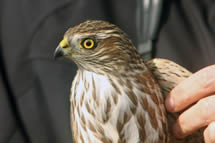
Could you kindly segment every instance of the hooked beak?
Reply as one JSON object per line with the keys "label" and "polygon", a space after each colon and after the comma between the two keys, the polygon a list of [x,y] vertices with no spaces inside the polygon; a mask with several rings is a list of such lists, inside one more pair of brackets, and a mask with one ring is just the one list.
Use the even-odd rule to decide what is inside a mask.
{"label": "hooked beak", "polygon": [[65,38],[64,41],[63,39],[57,47],[54,53],[54,59],[57,59],[66,55],[66,53],[64,49],[65,48],[66,48],[68,44],[67,45],[67,41]]}
{"label": "hooked beak", "polygon": [[54,59],[57,59],[64,56],[65,55],[63,49],[59,46],[61,45],[58,45],[54,53]]}

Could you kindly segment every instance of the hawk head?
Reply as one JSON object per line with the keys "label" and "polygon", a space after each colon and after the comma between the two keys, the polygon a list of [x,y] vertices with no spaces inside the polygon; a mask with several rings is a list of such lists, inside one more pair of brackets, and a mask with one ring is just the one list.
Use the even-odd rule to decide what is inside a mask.
{"label": "hawk head", "polygon": [[69,29],[65,34],[63,40],[61,41],[54,54],[56,58],[64,56],[71,59],[78,65],[79,69],[83,69],[97,73],[112,72],[119,72],[119,70],[127,68],[129,64],[137,64],[139,57],[136,50],[131,41],[125,33],[120,29],[116,26],[107,22],[98,20],[93,20],[91,21],[87,21]]}

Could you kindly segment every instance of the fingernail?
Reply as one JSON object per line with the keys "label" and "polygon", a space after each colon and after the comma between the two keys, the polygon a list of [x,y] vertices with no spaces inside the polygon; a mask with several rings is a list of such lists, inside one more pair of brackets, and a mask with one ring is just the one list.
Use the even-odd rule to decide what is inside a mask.
{"label": "fingernail", "polygon": [[175,108],[173,99],[169,96],[168,96],[165,102],[165,105],[168,111],[170,112],[174,112],[174,110]]}
{"label": "fingernail", "polygon": [[214,122],[210,124],[209,127],[209,137],[211,141],[215,142],[215,133],[214,135],[215,131],[215,122]]}

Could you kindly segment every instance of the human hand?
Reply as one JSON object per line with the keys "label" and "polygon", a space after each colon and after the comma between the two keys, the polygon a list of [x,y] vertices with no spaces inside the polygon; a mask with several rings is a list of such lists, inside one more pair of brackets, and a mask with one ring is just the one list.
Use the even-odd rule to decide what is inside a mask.
{"label": "human hand", "polygon": [[176,122],[173,127],[173,131],[174,135],[178,138],[182,138],[190,134],[203,127],[208,126],[204,131],[204,138],[206,143],[215,143],[215,65],[212,65],[201,70],[195,73],[187,79],[183,81],[171,91],[169,95],[166,99],[165,104],[166,107],[169,112],[177,112],[183,110],[187,107],[191,106],[183,112],[178,118]]}

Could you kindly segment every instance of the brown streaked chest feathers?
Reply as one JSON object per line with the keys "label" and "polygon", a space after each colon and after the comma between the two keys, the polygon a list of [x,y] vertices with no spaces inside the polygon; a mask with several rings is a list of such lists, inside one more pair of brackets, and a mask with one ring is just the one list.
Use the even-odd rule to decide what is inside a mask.
{"label": "brown streaked chest feathers", "polygon": [[79,70],[73,82],[71,90],[71,116],[73,135],[76,143],[149,143],[168,142],[167,134],[168,134],[166,121],[166,117],[162,98],[159,86],[155,82],[150,72],[147,69],[131,73],[129,74],[124,74],[119,76],[107,75],[101,75],[91,72]]}

